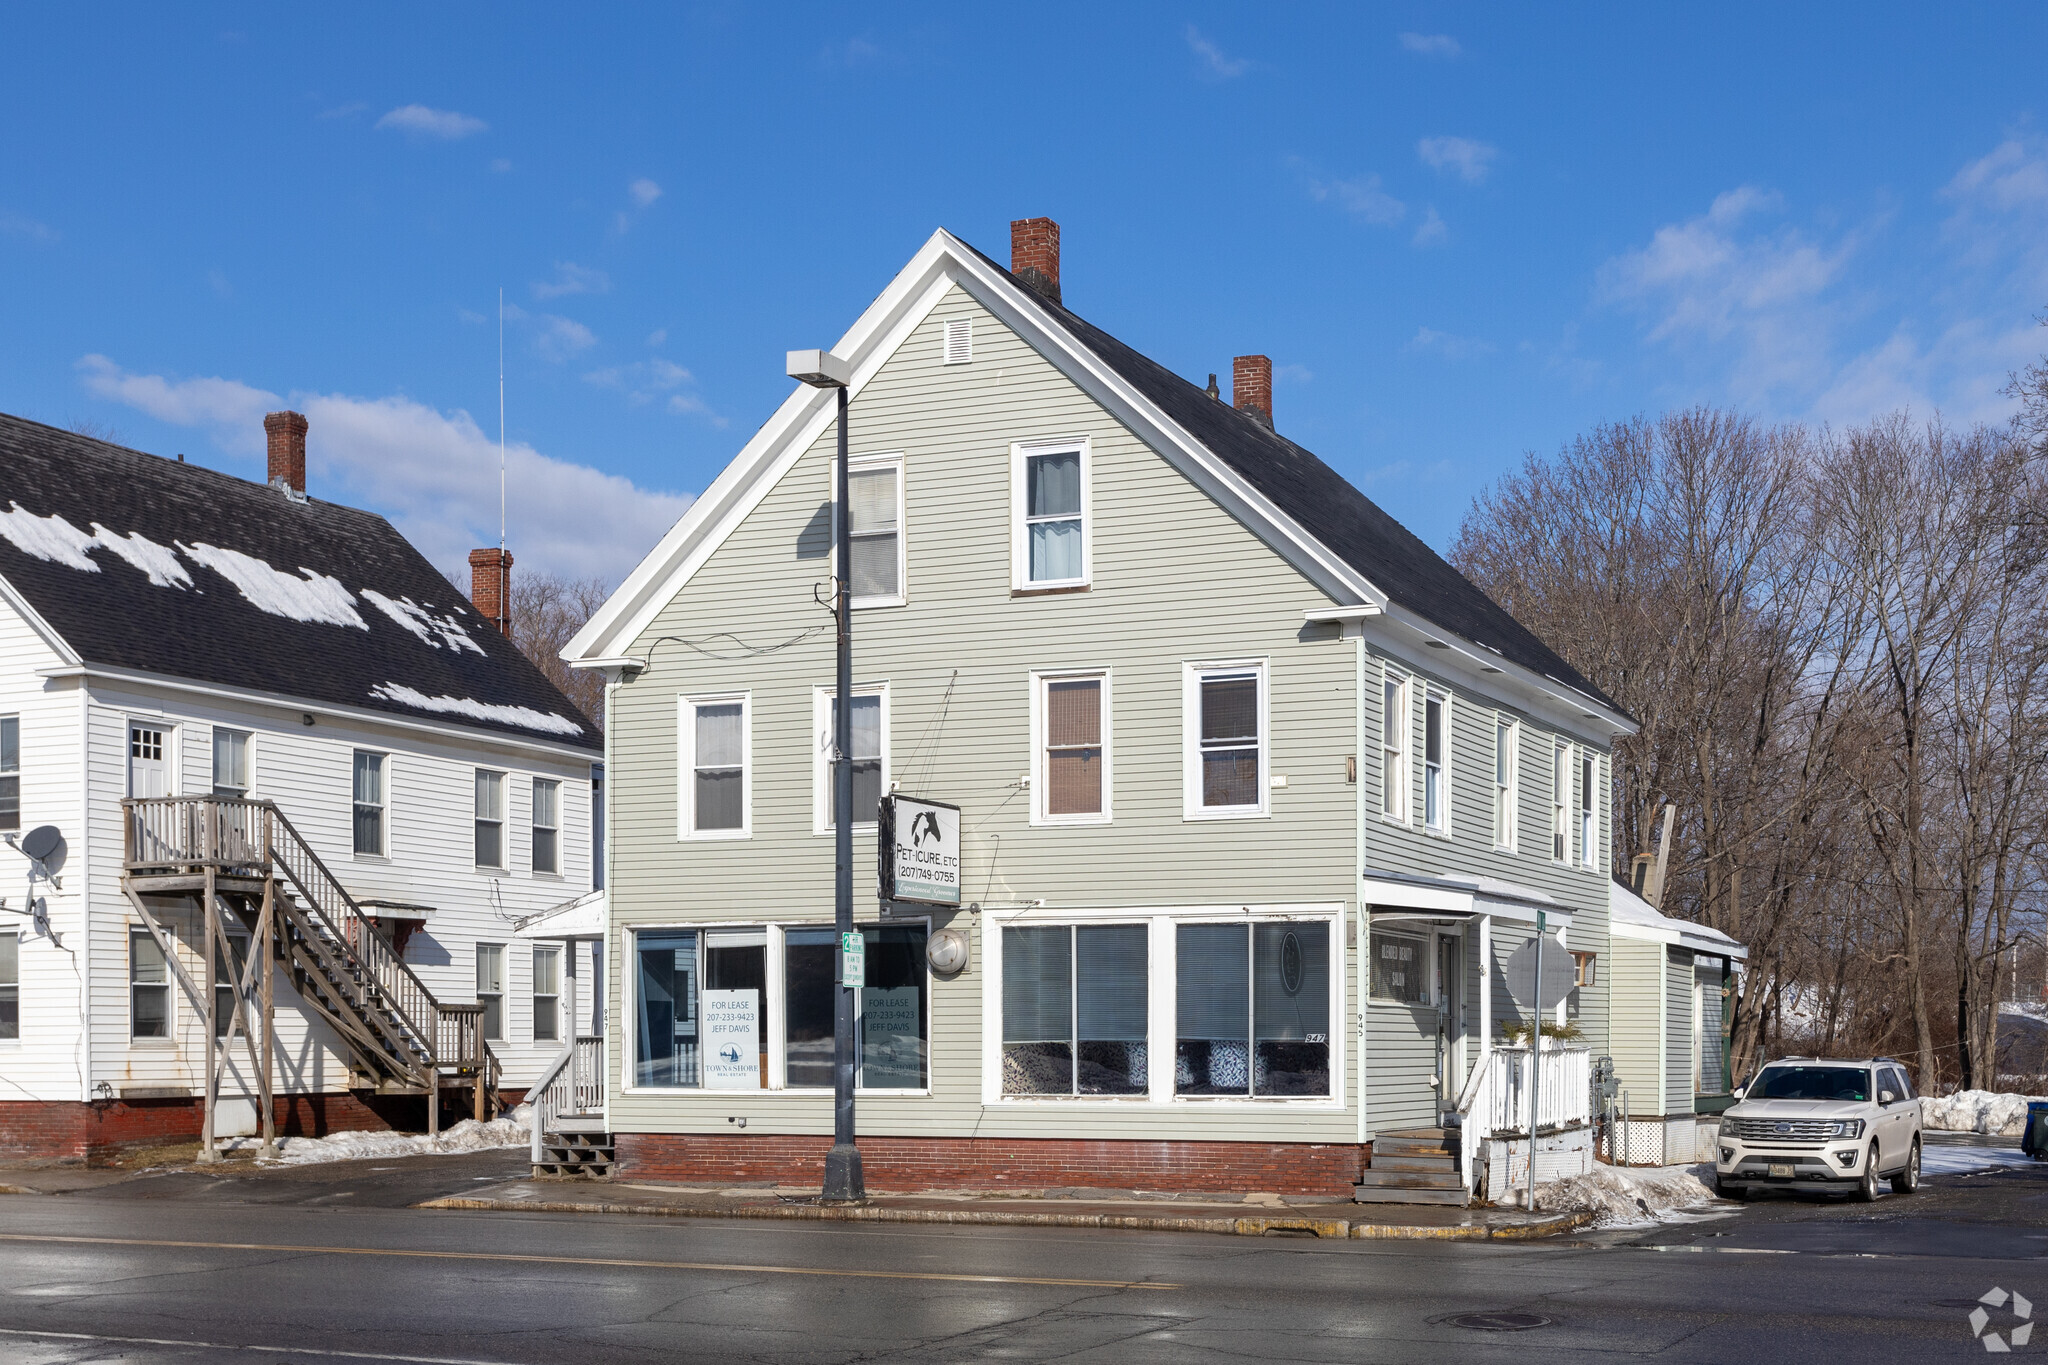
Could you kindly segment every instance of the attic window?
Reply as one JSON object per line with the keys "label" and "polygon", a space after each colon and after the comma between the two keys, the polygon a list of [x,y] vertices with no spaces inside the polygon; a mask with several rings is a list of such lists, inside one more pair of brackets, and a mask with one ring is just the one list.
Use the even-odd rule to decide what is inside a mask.
{"label": "attic window", "polygon": [[969,363],[972,359],[972,318],[958,318],[945,321],[943,336],[943,363],[948,365]]}

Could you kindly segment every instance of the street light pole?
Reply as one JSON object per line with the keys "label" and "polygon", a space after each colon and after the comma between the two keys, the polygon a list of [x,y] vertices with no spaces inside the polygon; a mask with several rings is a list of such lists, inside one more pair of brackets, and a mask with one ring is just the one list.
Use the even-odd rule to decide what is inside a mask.
{"label": "street light pole", "polygon": [[788,354],[788,374],[809,385],[836,390],[837,442],[834,607],[837,631],[833,766],[835,825],[835,926],[843,950],[835,957],[834,1028],[834,1141],[826,1159],[821,1199],[829,1203],[856,1202],[865,1198],[861,1156],[855,1141],[854,1079],[855,1075],[853,987],[844,979],[845,944],[853,929],[852,898],[852,760],[850,754],[852,708],[850,552],[851,548],[848,458],[849,364],[829,351],[793,351]]}

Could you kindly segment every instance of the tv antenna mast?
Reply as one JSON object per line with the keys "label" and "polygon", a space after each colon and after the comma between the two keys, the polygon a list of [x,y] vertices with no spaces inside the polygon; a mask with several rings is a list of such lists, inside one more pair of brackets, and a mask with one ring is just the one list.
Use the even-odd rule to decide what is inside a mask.
{"label": "tv antenna mast", "polygon": [[504,372],[503,291],[500,285],[498,292],[498,396],[500,435],[500,538],[498,547],[500,551],[500,574],[503,575],[502,560],[506,539],[505,379]]}

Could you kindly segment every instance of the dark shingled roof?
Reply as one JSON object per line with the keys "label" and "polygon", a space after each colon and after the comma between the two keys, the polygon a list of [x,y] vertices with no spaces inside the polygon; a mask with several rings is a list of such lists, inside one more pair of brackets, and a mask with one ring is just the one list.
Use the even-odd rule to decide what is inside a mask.
{"label": "dark shingled roof", "polygon": [[1590,697],[1620,714],[1621,708],[1492,599],[1318,457],[1043,296],[981,252],[980,258],[1017,285],[1027,298],[1318,541],[1398,603],[1449,632]]}
{"label": "dark shingled roof", "polygon": [[[268,486],[0,414],[0,513],[14,530],[33,529],[21,516],[58,517],[88,537],[96,525],[173,550],[190,586],[163,586],[104,545],[84,550],[98,573],[29,553],[0,533],[0,574],[87,663],[137,670],[595,750],[602,748],[595,726],[381,516],[316,499],[297,501]],[[353,610],[367,628],[303,621],[259,609],[228,579],[177,548],[182,544],[236,551],[297,578],[304,569],[338,580],[354,599]],[[428,698],[450,697],[557,716],[578,727],[574,735],[500,719],[425,710],[373,694],[387,683],[413,689]],[[365,599],[365,590],[412,602],[458,627],[482,652],[449,644],[442,632],[424,626],[430,644]]]}

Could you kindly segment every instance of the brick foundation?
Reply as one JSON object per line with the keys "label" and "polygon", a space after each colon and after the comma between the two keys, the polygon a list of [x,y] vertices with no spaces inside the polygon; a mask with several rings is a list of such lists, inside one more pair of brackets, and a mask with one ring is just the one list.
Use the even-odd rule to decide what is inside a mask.
{"label": "brick foundation", "polygon": [[[1087,1188],[1231,1192],[1263,1191],[1347,1197],[1369,1159],[1369,1148],[1352,1144],[959,1138],[917,1139],[869,1137],[859,1141],[866,1184],[873,1190],[902,1192],[942,1188]],[[620,1175],[632,1180],[740,1184],[772,1181],[796,1185],[820,1183],[830,1137],[783,1135],[692,1135],[621,1133],[615,1137]]]}
{"label": "brick foundation", "polygon": [[[95,1102],[25,1101],[0,1102],[0,1160],[91,1164],[127,1148],[198,1140],[204,1105],[196,1098],[136,1099]],[[278,1135],[321,1137],[340,1132],[389,1130],[423,1132],[427,1122],[425,1096],[381,1095],[366,1090],[345,1093],[277,1096],[273,1103]],[[450,1088],[442,1092],[441,1121],[444,1128],[472,1114],[467,1091]],[[523,1092],[500,1091],[504,1106],[509,1109]]]}

